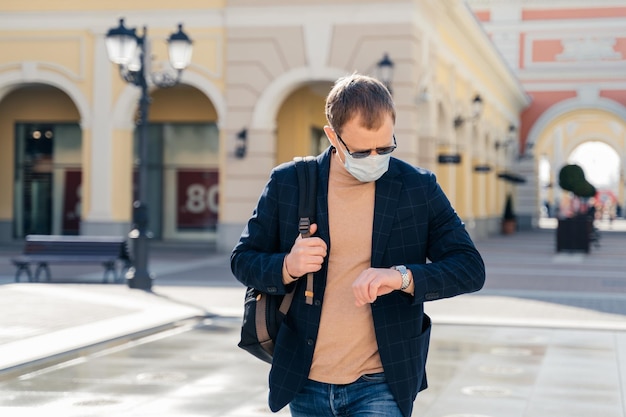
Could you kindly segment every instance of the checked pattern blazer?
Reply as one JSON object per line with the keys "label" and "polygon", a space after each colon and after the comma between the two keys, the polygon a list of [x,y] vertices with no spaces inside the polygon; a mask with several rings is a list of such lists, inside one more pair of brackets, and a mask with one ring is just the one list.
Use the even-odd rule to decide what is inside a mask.
{"label": "checked pattern blazer", "polygon": [[[425,367],[430,335],[430,319],[424,314],[423,303],[479,290],[483,286],[485,278],[484,264],[462,222],[430,172],[391,158],[388,171],[376,183],[371,266],[386,268],[403,264],[412,271],[415,288],[414,297],[399,291],[378,298],[371,306],[379,352],[390,389],[405,417],[410,416],[417,393],[427,387]],[[290,289],[282,283],[282,261],[290,250],[298,234],[298,185],[294,163],[290,161],[275,168],[259,199],[256,207],[231,255],[231,268],[235,277],[244,284],[268,293],[283,294]],[[296,292],[289,312],[278,334],[269,381],[269,405],[272,411],[278,411],[290,402],[306,382],[312,360],[324,298],[327,267],[327,261],[314,278],[314,303],[307,306],[304,297],[305,280],[296,280]],[[327,195],[332,146],[317,157],[318,169],[317,212],[318,235],[330,246]]]}

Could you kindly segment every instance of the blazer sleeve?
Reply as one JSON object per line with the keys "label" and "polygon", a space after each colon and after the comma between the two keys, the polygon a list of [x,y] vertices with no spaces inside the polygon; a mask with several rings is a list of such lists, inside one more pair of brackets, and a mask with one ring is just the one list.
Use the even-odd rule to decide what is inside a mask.
{"label": "blazer sleeve", "polygon": [[419,303],[432,300],[451,297],[480,290],[484,284],[485,278],[485,267],[482,258],[466,230],[464,225],[436,180],[435,174],[430,174],[428,185],[425,189],[426,193],[428,224],[427,257],[431,263],[407,265],[412,271],[415,285],[414,302]]}
{"label": "blazer sleeve", "polygon": [[231,254],[231,270],[237,280],[245,285],[270,294],[283,294],[287,291],[282,281],[282,271],[283,261],[298,235],[297,224],[298,194],[297,179],[293,163],[275,168],[272,173],[260,196],[256,206]]}

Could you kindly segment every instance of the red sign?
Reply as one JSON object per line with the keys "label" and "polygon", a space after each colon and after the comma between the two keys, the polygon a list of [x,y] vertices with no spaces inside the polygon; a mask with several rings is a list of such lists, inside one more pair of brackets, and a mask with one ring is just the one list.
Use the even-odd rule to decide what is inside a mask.
{"label": "red sign", "polygon": [[62,233],[65,235],[75,235],[79,234],[81,211],[81,190],[82,174],[81,170],[65,170],[64,189],[62,228]]}
{"label": "red sign", "polygon": [[218,193],[219,189],[218,174],[218,170],[179,170],[177,173],[177,228],[180,230],[200,230],[215,229],[218,221]]}

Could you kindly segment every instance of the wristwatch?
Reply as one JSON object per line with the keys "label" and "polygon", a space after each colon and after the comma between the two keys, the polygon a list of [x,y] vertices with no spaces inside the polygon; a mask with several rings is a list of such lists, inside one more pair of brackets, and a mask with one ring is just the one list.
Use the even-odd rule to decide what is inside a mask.
{"label": "wristwatch", "polygon": [[392,269],[396,270],[400,272],[402,277],[402,285],[400,289],[400,290],[404,290],[408,288],[410,284],[410,278],[407,269],[404,265],[398,265],[396,266],[392,266],[391,270]]}

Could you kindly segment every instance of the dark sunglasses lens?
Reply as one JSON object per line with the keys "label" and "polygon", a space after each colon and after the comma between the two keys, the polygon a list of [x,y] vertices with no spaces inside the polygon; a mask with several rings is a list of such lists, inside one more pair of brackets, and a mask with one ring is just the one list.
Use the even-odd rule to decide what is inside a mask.
{"label": "dark sunglasses lens", "polygon": [[[377,148],[376,149],[376,153],[379,155],[386,155],[391,153],[395,150],[396,146],[392,146]],[[358,151],[356,152],[351,153],[351,157],[358,159],[362,159],[367,157],[371,155],[371,151]]]}
{"label": "dark sunglasses lens", "polygon": [[352,153],[351,156],[354,158],[358,159],[362,159],[368,157],[371,153],[372,152],[368,150],[366,151],[357,151]]}
{"label": "dark sunglasses lens", "polygon": [[377,148],[376,150],[378,155],[384,155],[389,154],[394,151],[396,147],[394,146],[388,146],[390,147]]}

